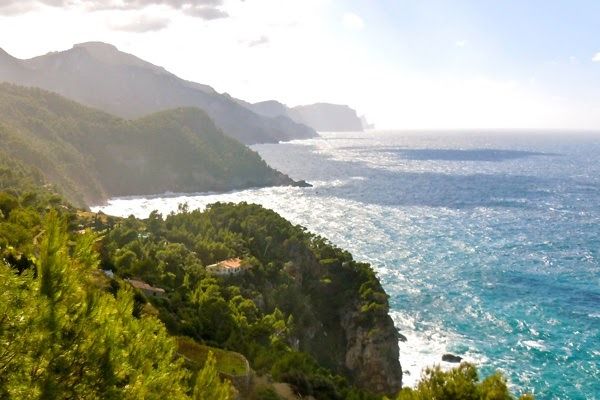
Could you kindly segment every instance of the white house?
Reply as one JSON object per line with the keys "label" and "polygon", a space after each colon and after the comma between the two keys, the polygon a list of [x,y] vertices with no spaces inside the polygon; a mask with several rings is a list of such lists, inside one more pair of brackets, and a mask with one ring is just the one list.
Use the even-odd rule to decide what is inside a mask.
{"label": "white house", "polygon": [[210,273],[214,275],[221,276],[226,276],[238,274],[243,271],[247,270],[250,266],[246,264],[239,258],[232,258],[230,259],[224,260],[206,267],[206,270]]}

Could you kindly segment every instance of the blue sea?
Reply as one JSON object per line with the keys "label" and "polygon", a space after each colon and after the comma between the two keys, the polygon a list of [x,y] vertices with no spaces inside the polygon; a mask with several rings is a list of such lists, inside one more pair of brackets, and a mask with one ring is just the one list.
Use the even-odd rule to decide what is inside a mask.
{"label": "blue sea", "polygon": [[167,195],[158,197],[114,199],[100,209],[109,214],[147,216],[154,208],[168,214],[184,201],[193,209],[217,201],[244,201],[262,204],[353,252],[355,258],[372,263],[390,297],[392,318],[408,340],[400,343],[405,385],[414,385],[424,366],[439,364],[448,369],[452,365],[441,362],[441,355],[449,351],[477,364],[485,375],[500,369],[516,392],[533,392],[538,399],[600,399],[600,135],[573,132],[481,131],[459,132],[374,132],[360,133],[324,133],[320,138],[285,143],[253,146],[270,165],[297,179],[304,179],[315,185],[311,188],[267,188],[220,194]]}

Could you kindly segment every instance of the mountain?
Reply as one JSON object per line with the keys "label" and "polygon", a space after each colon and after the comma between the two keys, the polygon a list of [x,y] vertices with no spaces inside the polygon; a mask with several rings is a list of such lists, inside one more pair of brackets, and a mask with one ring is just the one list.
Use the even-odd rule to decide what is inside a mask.
{"label": "mountain", "polygon": [[285,116],[292,117],[291,109],[284,104],[274,100],[270,100],[247,105],[258,114],[270,117]]}
{"label": "mountain", "polygon": [[363,131],[363,123],[357,114],[355,110],[346,105],[341,105],[326,103],[317,103],[310,105],[298,106],[291,109],[291,118],[298,122],[298,120],[318,131]]}
{"label": "mountain", "polygon": [[346,105],[341,105],[325,103],[319,103],[291,108],[275,100],[264,101],[252,104],[239,100],[238,103],[263,116],[273,118],[284,116],[289,118],[299,123],[309,126],[317,131],[359,131],[372,127],[366,121],[365,117],[359,117],[355,110]]}
{"label": "mountain", "polygon": [[154,112],[181,107],[196,107],[205,111],[226,134],[246,144],[252,144],[313,137],[317,135],[315,131],[284,116],[272,118],[257,114],[242,106],[228,95],[218,93],[209,86],[184,80],[160,67],[123,52],[111,45],[99,42],[89,42],[76,45],[65,51],[52,53],[26,60],[18,60],[0,49],[0,80],[23,86],[33,86],[52,91],[84,104],[124,118],[137,118]]}
{"label": "mountain", "polygon": [[204,111],[194,108],[181,108],[158,112],[133,121],[123,119],[76,103],[53,93],[35,88],[26,88],[0,83],[0,161],[7,164],[18,162],[36,169],[49,182],[54,184],[76,205],[94,204],[115,196],[159,194],[169,191],[176,192],[220,191],[251,187],[295,184],[290,178],[271,168],[256,153],[237,141],[223,134]]}

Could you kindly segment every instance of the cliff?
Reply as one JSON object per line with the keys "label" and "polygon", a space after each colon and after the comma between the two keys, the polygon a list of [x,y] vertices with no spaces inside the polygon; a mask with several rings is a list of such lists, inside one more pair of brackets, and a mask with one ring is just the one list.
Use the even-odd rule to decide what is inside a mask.
{"label": "cliff", "polygon": [[402,382],[402,371],[398,364],[399,354],[396,330],[390,317],[382,315],[374,323],[365,324],[360,310],[353,309],[346,312],[341,321],[346,340],[345,366],[353,375],[357,383],[361,386],[370,388],[377,393],[393,393],[401,388]]}
{"label": "cliff", "polygon": [[305,124],[313,128],[318,131],[363,131],[363,123],[357,114],[355,110],[346,105],[341,105],[325,103],[317,103],[310,105],[298,106],[291,109],[290,117],[294,120]]}

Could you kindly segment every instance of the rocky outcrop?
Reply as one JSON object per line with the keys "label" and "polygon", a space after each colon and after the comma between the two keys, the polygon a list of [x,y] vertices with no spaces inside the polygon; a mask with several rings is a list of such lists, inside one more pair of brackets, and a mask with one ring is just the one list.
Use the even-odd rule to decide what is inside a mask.
{"label": "rocky outcrop", "polygon": [[344,261],[333,259],[317,260],[312,252],[293,242],[289,242],[286,252],[292,261],[285,264],[284,270],[293,280],[299,291],[304,292],[307,297],[296,304],[295,319],[302,322],[302,329],[296,332],[298,336],[294,338],[294,348],[310,353],[323,365],[340,374],[347,376],[352,384],[377,394],[393,395],[402,387],[402,370],[399,360],[398,332],[389,314],[389,306],[386,294],[369,266],[351,261]]}
{"label": "rocky outcrop", "polygon": [[442,361],[443,361],[451,363],[459,363],[462,361],[462,357],[458,356],[448,353],[447,353],[442,356]]}
{"label": "rocky outcrop", "polygon": [[346,314],[341,321],[346,337],[346,345],[345,366],[355,378],[357,386],[368,388],[379,394],[393,394],[400,390],[402,385],[402,371],[399,360],[399,353],[397,335],[392,319],[387,315],[375,321],[375,324],[365,324],[361,311],[354,311]]}

